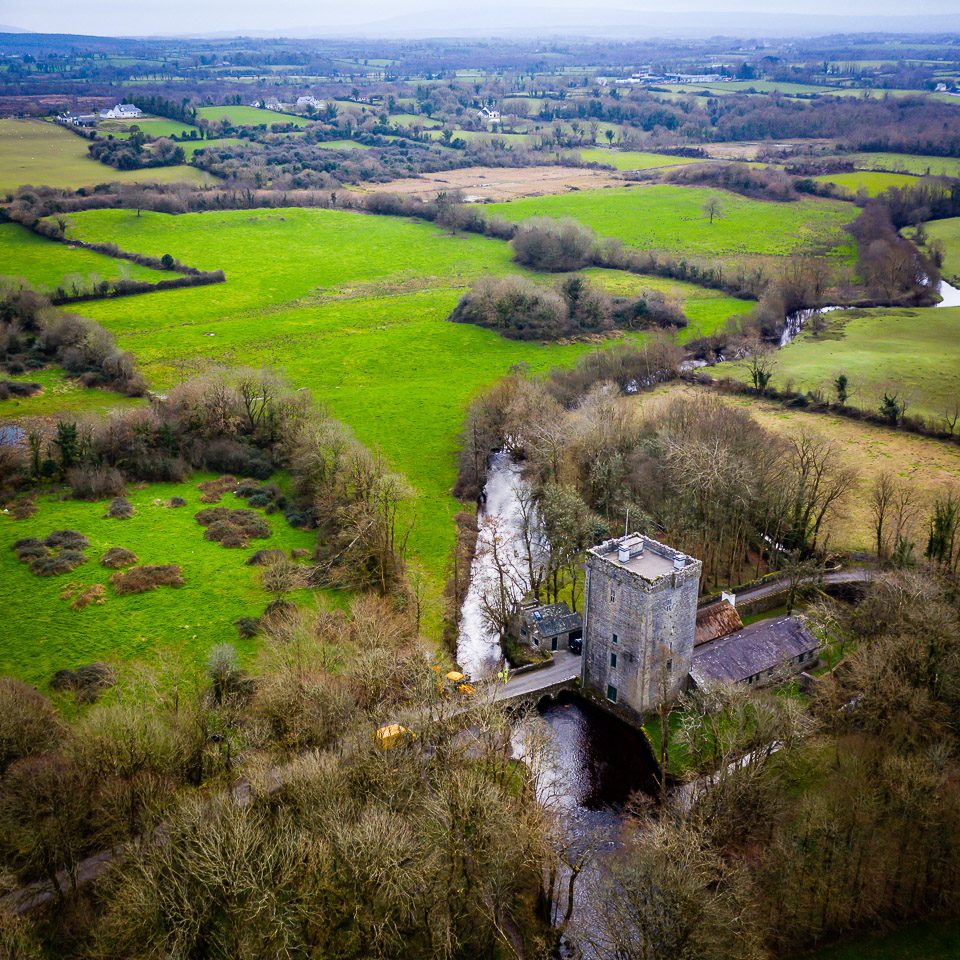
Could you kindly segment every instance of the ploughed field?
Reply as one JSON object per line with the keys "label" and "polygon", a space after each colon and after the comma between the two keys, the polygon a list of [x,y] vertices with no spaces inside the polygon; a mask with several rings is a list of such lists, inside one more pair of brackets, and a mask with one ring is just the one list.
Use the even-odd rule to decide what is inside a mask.
{"label": "ploughed field", "polygon": [[[486,207],[489,216],[498,215],[516,223],[532,217],[575,218],[602,236],[618,238],[628,247],[663,251],[671,254],[728,258],[755,255],[823,254],[850,261],[855,253],[852,238],[841,229],[856,217],[856,210],[845,202],[809,198],[787,204],[756,200],[716,189],[659,184],[627,188],[619,188],[522,199]],[[704,206],[715,199],[720,209],[712,224]]]}
{"label": "ploughed field", "polygon": [[[188,483],[130,486],[127,497],[136,512],[128,520],[106,517],[109,501],[89,503],[41,493],[34,516],[19,521],[0,514],[0,609],[4,611],[3,642],[0,646],[0,673],[44,685],[55,671],[97,661],[182,657],[185,663],[202,661],[213,644],[232,642],[243,655],[251,651],[257,641],[241,638],[233,624],[239,617],[260,617],[271,598],[258,583],[257,568],[244,562],[259,549],[312,550],[316,534],[291,528],[280,512],[269,516],[257,511],[270,526],[270,537],[251,540],[247,548],[229,549],[207,539],[194,514],[205,507],[196,483],[213,475],[196,475]],[[23,538],[42,539],[58,530],[73,530],[87,537],[86,562],[71,571],[42,577],[18,559],[12,545]],[[143,593],[118,594],[108,580],[117,571],[100,566],[100,557],[113,546],[133,551],[139,565],[179,565],[183,586],[161,586]],[[102,595],[81,609],[72,609],[70,604],[97,584],[103,588]],[[233,509],[248,508],[247,502],[227,493],[219,505]],[[165,505],[173,496],[183,498],[187,505],[176,508]]]}
{"label": "ploughed field", "polygon": [[21,185],[28,184],[74,189],[79,187],[113,182],[132,183],[182,183],[205,184],[213,182],[213,178],[205,172],[186,165],[126,171],[120,171],[92,159],[87,153],[88,141],[52,122],[35,120],[0,119],[0,191],[12,191]]}

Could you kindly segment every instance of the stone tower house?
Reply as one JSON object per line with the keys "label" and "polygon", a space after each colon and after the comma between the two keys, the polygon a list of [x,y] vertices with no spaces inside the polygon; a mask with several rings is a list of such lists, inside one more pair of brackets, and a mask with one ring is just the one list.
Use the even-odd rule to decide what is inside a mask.
{"label": "stone tower house", "polygon": [[592,548],[587,552],[582,679],[585,690],[618,706],[624,713],[642,716],[656,709],[664,690],[670,700],[683,690],[691,664],[694,645],[701,562],[636,532]]}

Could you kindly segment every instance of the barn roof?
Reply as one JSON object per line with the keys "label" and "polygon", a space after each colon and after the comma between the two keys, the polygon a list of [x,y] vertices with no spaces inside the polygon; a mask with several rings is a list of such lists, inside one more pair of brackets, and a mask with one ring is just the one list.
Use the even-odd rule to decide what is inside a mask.
{"label": "barn roof", "polygon": [[819,643],[797,616],[785,616],[754,623],[731,635],[703,644],[695,649],[690,674],[697,686],[707,686],[719,683],[736,683],[777,668],[804,653],[817,649]]}
{"label": "barn roof", "polygon": [[725,599],[701,608],[697,613],[695,635],[695,646],[699,645],[733,633],[743,629],[744,625],[736,608]]}

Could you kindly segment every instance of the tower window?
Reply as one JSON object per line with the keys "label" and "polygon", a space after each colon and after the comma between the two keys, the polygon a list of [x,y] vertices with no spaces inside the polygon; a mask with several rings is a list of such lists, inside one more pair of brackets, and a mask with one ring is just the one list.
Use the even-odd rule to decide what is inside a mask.
{"label": "tower window", "polygon": [[610,667],[614,669],[617,667],[617,653],[613,651],[610,655]]}
{"label": "tower window", "polygon": [[616,592],[615,587],[611,585],[609,595],[610,602],[612,603],[616,601]]}
{"label": "tower window", "polygon": [[666,663],[666,669],[668,673],[672,672],[672,669],[673,663],[672,659],[668,659]]}
{"label": "tower window", "polygon": [[617,702],[617,698],[618,692],[616,686],[612,685],[608,685],[607,692],[607,698],[610,702],[615,703]]}
{"label": "tower window", "polygon": [[619,637],[618,635],[615,631],[612,635],[612,643],[615,644],[619,644]]}

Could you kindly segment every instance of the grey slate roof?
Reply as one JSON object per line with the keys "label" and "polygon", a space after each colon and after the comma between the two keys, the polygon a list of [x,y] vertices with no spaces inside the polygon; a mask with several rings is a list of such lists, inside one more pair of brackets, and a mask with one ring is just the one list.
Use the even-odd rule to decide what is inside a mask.
{"label": "grey slate roof", "polygon": [[803,653],[816,650],[820,644],[797,616],[783,616],[752,624],[733,634],[703,644],[695,648],[690,675],[699,687],[713,684],[741,682],[752,676],[774,670]]}
{"label": "grey slate roof", "polygon": [[546,605],[525,611],[525,617],[542,638],[550,638],[582,628],[582,617],[580,613],[572,613],[564,600],[554,604]]}

